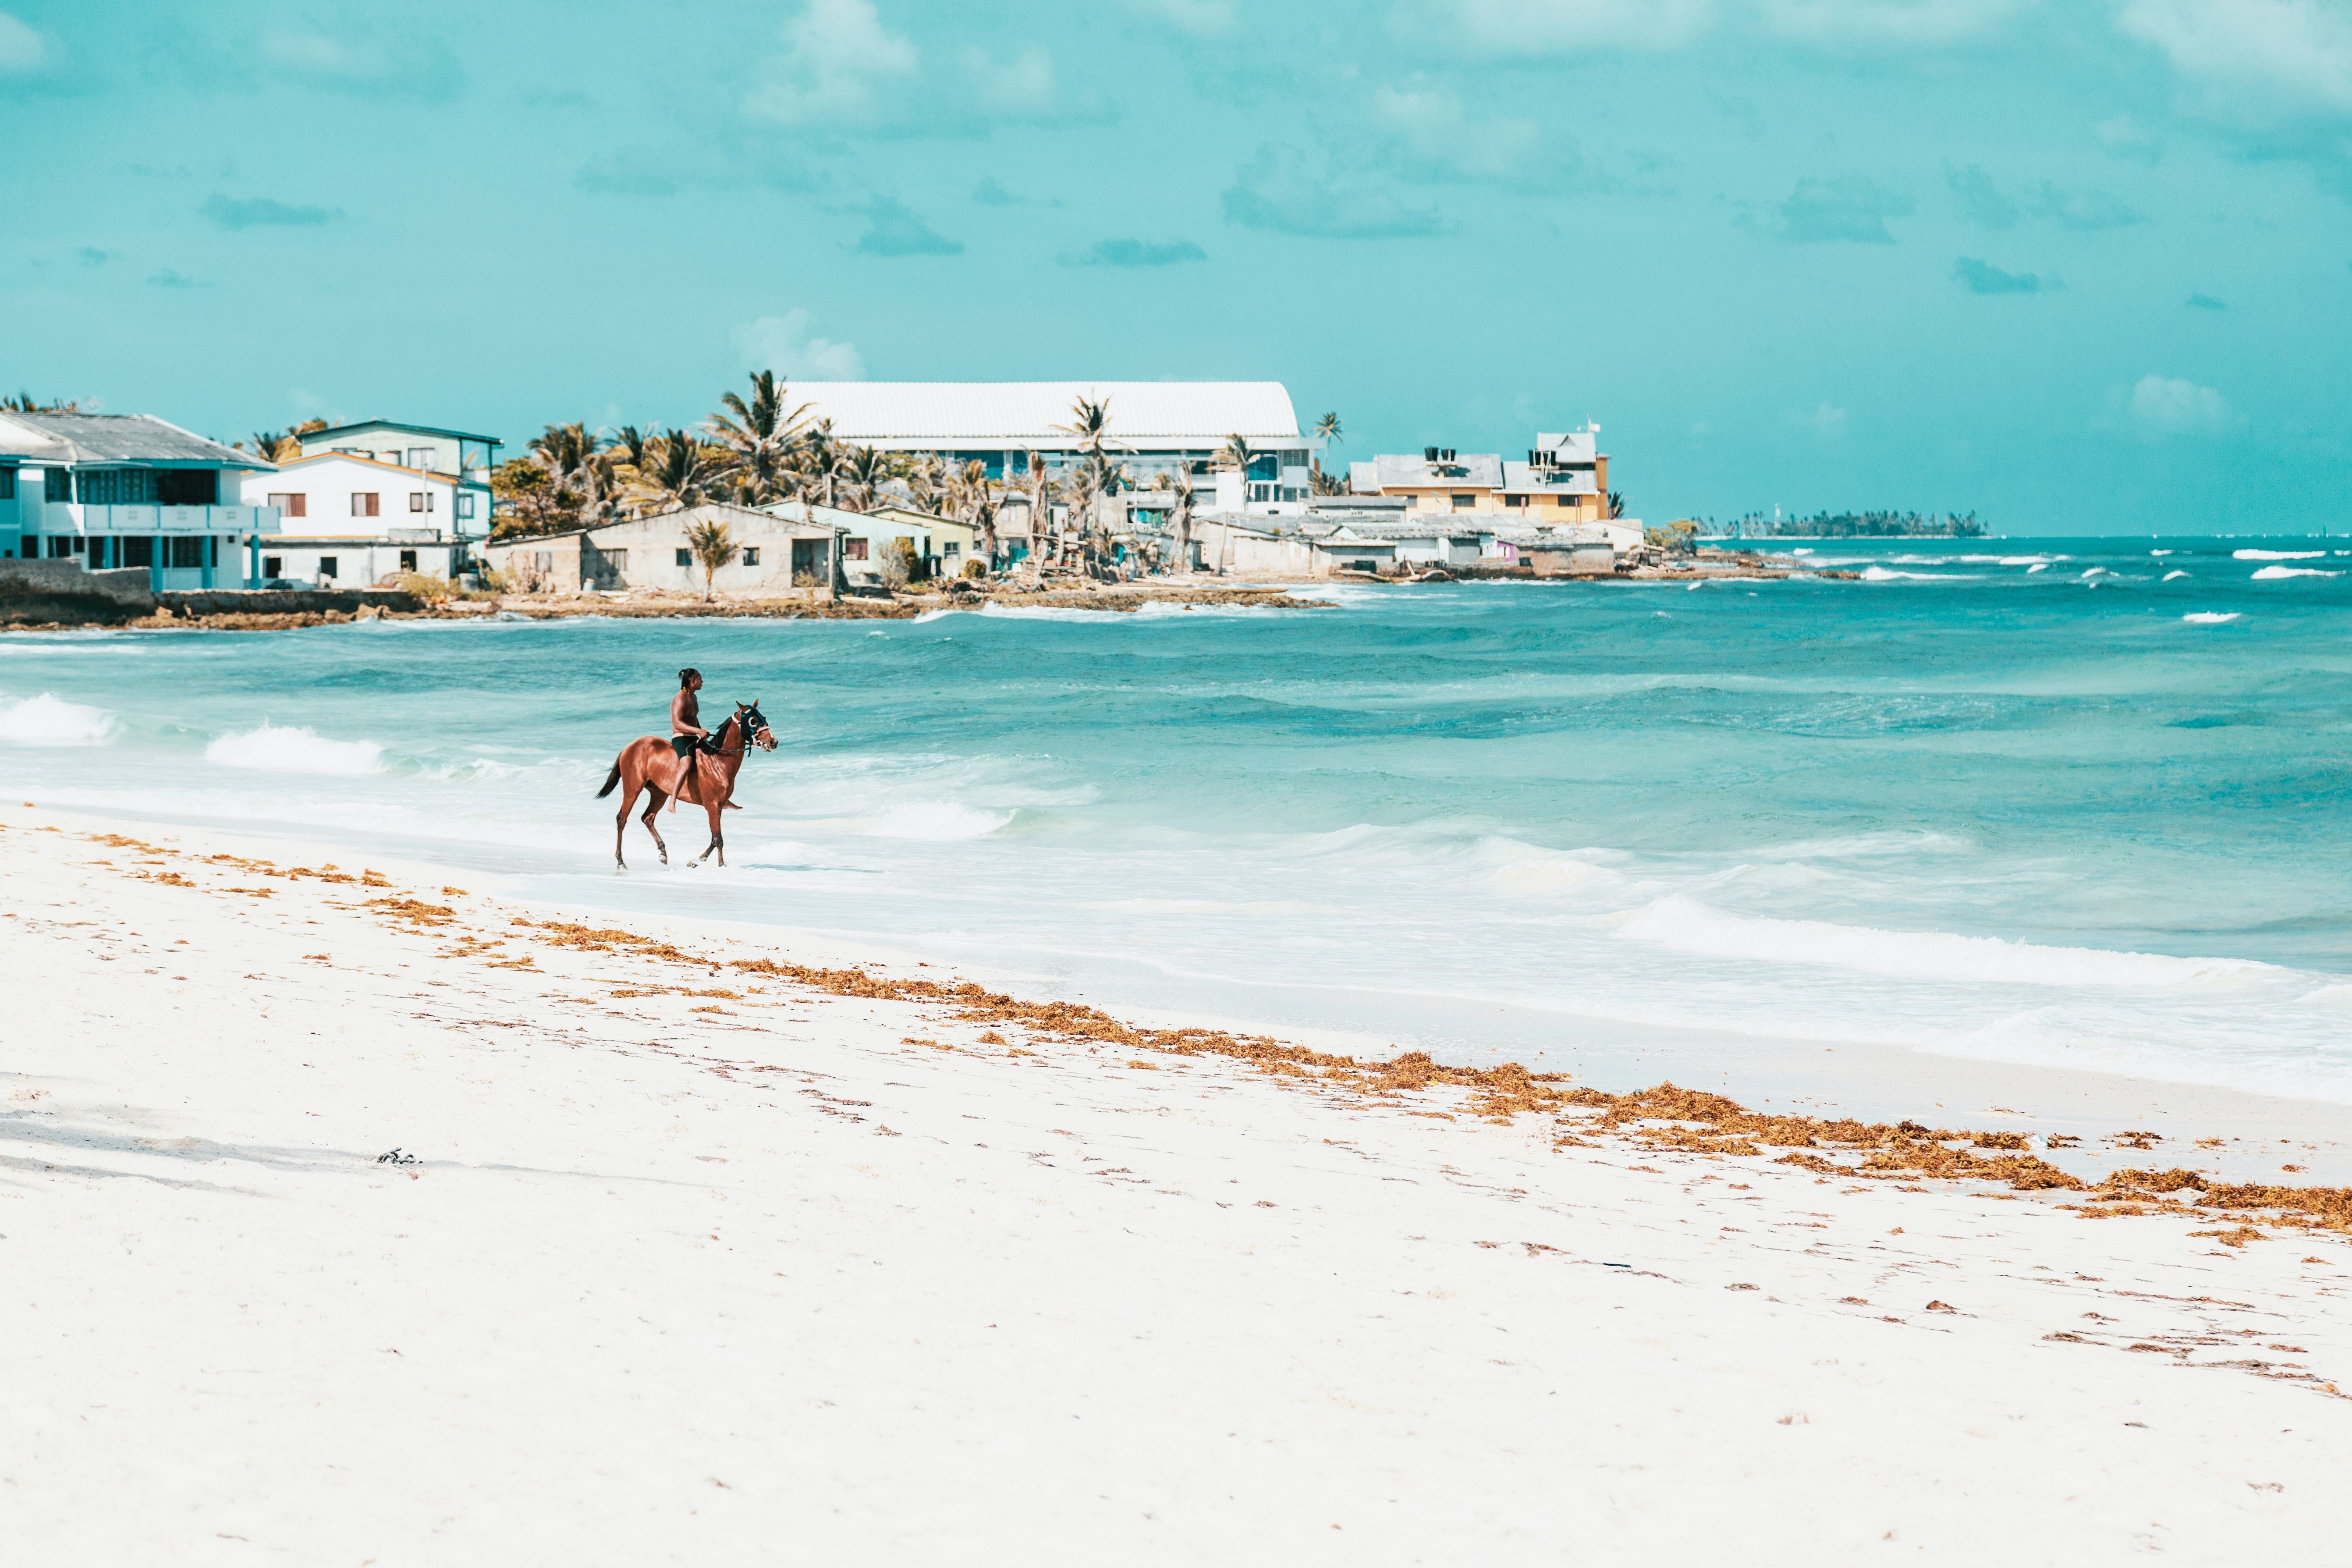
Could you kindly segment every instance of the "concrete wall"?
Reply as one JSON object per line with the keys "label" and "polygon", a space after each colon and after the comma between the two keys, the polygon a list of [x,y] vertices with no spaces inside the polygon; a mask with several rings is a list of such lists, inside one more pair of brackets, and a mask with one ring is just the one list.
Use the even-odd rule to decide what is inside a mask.
{"label": "concrete wall", "polygon": [[87,572],[74,560],[33,560],[0,559],[0,623],[90,623],[113,624],[152,614],[158,600],[149,587],[150,572],[142,567]]}

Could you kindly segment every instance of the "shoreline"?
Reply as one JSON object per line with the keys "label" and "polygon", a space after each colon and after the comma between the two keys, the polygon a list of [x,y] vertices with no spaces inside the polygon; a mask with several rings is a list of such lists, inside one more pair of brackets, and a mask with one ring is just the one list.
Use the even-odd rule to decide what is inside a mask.
{"label": "shoreline", "polygon": [[[225,833],[95,821],[12,805],[0,813],[0,952],[15,977],[0,1152],[0,1330],[15,1346],[19,1420],[0,1452],[27,1560],[245,1561],[257,1545],[303,1560],[740,1561],[789,1534],[802,1553],[913,1563],[1051,1538],[1076,1561],[1553,1562],[1572,1544],[1670,1563],[1717,1562],[1727,1521],[1757,1530],[1762,1563],[1875,1560],[1889,1539],[1929,1560],[2106,1561],[2155,1531],[2193,1560],[2316,1559],[2338,1525],[2333,1474],[2352,1422],[2352,1245],[2342,1233],[2238,1226],[2220,1215],[1902,1168],[1859,1175],[1727,1146],[1759,1127],[1654,1119],[1573,1081],[1320,1057],[1229,1033],[1129,1025],[1069,1001],[973,986],[911,954],[851,968],[769,933],[645,916],[604,920],[456,885],[445,868],[346,858],[340,868]],[[1916,1136],[1874,1148],[1918,1164]]]}

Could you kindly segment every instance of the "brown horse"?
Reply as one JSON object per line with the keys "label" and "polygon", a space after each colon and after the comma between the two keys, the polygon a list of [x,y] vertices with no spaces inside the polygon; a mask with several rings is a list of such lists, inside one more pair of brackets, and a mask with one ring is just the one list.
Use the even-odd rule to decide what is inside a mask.
{"label": "brown horse", "polygon": [[722,723],[713,738],[715,752],[694,751],[680,759],[668,741],[651,735],[643,736],[623,748],[597,797],[610,795],[616,786],[625,785],[615,820],[615,865],[625,869],[622,844],[628,815],[641,789],[651,792],[641,819],[653,837],[664,865],[667,864],[667,847],[656,826],[656,816],[669,796],[704,805],[709,818],[711,839],[704,851],[688,864],[694,865],[716,853],[719,866],[725,866],[720,815],[728,806],[744,757],[752,746],[773,752],[778,742],[755,702],[737,705],[736,713]]}

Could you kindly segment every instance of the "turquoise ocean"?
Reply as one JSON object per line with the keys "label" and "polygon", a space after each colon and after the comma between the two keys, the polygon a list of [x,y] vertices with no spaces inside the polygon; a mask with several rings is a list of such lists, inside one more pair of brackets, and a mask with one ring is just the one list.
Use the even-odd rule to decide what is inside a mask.
{"label": "turquoise ocean", "polygon": [[[0,763],[12,800],[296,837],[441,865],[520,896],[843,933],[896,952],[1045,976],[1097,1000],[1281,1026],[1319,1021],[1467,1057],[1620,1027],[1714,1031],[1765,1040],[1870,1043],[2352,1102],[2352,540],[2109,538],[1769,544],[1864,580],[1331,586],[1327,611],[1152,608],[1135,616],[1004,606],[896,623],[581,619],[377,623],[278,634],[89,632],[0,636]],[[626,875],[610,866],[613,801],[593,798],[619,746],[665,725],[677,668],[706,672],[708,711],[758,698],[783,743],[746,766],[725,870],[662,868],[633,826]],[[698,813],[665,818],[676,861],[702,847]]]}

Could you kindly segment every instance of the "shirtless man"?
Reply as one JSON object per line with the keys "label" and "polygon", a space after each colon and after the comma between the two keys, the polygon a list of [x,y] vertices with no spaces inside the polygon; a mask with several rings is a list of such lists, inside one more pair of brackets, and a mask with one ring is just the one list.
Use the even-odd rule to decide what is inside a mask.
{"label": "shirtless man", "polygon": [[671,703],[672,744],[679,762],[679,769],[671,795],[670,806],[673,811],[695,778],[697,750],[711,750],[710,732],[699,726],[697,693],[704,683],[698,670],[689,668],[678,671],[680,688]]}

